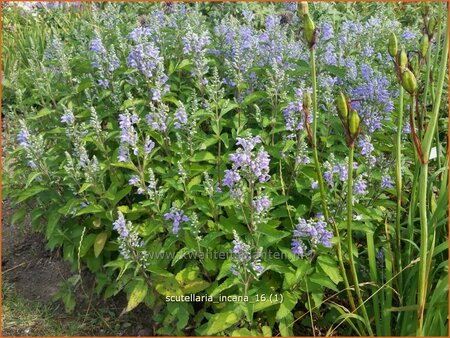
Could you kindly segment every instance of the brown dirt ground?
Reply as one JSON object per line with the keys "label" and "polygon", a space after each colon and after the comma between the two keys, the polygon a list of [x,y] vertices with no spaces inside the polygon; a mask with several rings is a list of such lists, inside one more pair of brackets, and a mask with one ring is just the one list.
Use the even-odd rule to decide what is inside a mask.
{"label": "brown dirt ground", "polygon": [[46,303],[51,302],[53,296],[58,290],[58,285],[72,275],[69,264],[60,258],[57,251],[53,253],[45,249],[45,238],[40,234],[33,232],[26,222],[23,226],[17,225],[11,225],[9,221],[9,216],[14,212],[11,206],[8,202],[4,202],[2,213],[2,265],[3,277],[14,286],[18,293],[29,299],[38,300]]}

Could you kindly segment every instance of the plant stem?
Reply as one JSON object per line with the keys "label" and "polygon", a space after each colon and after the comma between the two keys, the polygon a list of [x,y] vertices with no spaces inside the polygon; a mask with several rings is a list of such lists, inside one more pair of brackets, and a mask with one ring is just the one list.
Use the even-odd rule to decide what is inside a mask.
{"label": "plant stem", "polygon": [[348,167],[347,198],[347,236],[348,252],[350,264],[350,268],[359,306],[362,310],[364,321],[370,336],[373,336],[373,334],[367,312],[362,298],[354,260],[353,253],[352,228],[352,224],[353,212],[352,208],[353,198],[352,189],[353,191],[353,165],[354,145],[352,142],[349,147]]}
{"label": "plant stem", "polygon": [[[403,124],[403,105],[404,89],[400,84],[399,97],[398,120],[397,128],[396,145],[396,191],[397,195],[396,218],[396,225],[395,229],[396,233],[396,240],[395,251],[397,270],[395,271],[402,271],[401,250],[400,251],[401,244],[401,210],[402,190],[402,186],[401,159],[402,161],[401,152],[401,140]],[[398,281],[399,289],[400,291],[402,288],[402,276],[400,273]]]}
{"label": "plant stem", "polygon": [[[367,241],[367,245],[369,264],[370,276],[372,283],[378,283],[376,256],[373,232],[367,232],[366,235]],[[382,325],[380,311],[380,303],[379,296],[376,292],[372,293],[373,297],[374,318],[376,329],[377,336],[383,336],[382,329]]]}
{"label": "plant stem", "polygon": [[[311,47],[310,54],[310,59],[312,83],[312,112],[313,116],[312,129],[312,146],[315,168],[317,176],[324,218],[327,224],[331,224],[333,227],[334,236],[336,237],[336,242],[335,249],[338,260],[341,275],[343,279],[344,285],[347,291],[347,295],[352,311],[356,311],[356,307],[350,287],[344,265],[339,230],[335,222],[330,222],[325,191],[324,187],[323,176],[321,170],[318,156],[316,131],[317,121],[317,91],[316,70],[314,49]],[[361,332],[365,332],[359,321],[357,322]]]}
{"label": "plant stem", "polygon": [[426,293],[427,283],[426,279],[427,263],[428,239],[427,207],[427,190],[428,168],[428,164],[426,163],[421,166],[419,186],[419,202],[420,224],[421,231],[420,252],[419,278],[418,295],[418,323],[416,335],[419,336],[423,336],[423,317],[426,298]]}
{"label": "plant stem", "polygon": [[[428,128],[422,141],[421,148],[424,160],[421,166],[419,186],[419,203],[420,225],[421,232],[420,247],[419,283],[418,288],[418,302],[417,327],[416,336],[424,336],[423,325],[424,309],[426,301],[427,291],[427,278],[428,265],[433,262],[427,260],[428,248],[427,196],[428,170],[428,160],[432,142],[438,122],[440,105],[446,72],[448,53],[448,29],[444,36],[444,44],[439,72],[439,77],[437,83],[436,95],[433,104],[433,111]],[[429,250],[433,251],[433,247]]]}

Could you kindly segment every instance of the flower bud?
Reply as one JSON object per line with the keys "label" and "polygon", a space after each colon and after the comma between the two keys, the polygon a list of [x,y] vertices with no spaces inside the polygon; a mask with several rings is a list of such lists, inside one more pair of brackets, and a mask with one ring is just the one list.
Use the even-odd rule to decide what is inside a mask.
{"label": "flower bud", "polygon": [[406,68],[402,74],[402,85],[407,92],[412,95],[416,93],[418,87],[416,78],[412,72],[408,69],[407,70]]}
{"label": "flower bud", "polygon": [[315,43],[315,25],[314,23],[308,14],[307,13],[304,17],[304,29],[305,39],[309,45],[310,49]]}
{"label": "flower bud", "polygon": [[419,75],[419,58],[417,54],[415,54],[411,61],[411,69],[413,73],[416,77]]}
{"label": "flower bud", "polygon": [[421,12],[423,16],[424,16],[428,15],[430,8],[430,7],[429,3],[425,2],[423,2],[421,8]]}
{"label": "flower bud", "polygon": [[403,48],[398,56],[398,63],[401,70],[405,69],[407,65],[408,59],[406,52]]}
{"label": "flower bud", "polygon": [[420,49],[420,53],[422,57],[425,57],[427,53],[429,46],[429,39],[427,34],[424,34],[421,41]]}
{"label": "flower bud", "polygon": [[427,30],[429,35],[432,36],[435,29],[437,25],[437,21],[436,21],[435,17],[431,17],[428,22]]}
{"label": "flower bud", "polygon": [[349,129],[350,135],[354,138],[358,135],[359,131],[360,123],[360,118],[358,114],[354,109],[350,114],[349,121]]}
{"label": "flower bud", "polygon": [[303,106],[305,109],[309,109],[311,106],[312,101],[311,96],[309,93],[310,92],[305,92],[303,96]]}
{"label": "flower bud", "polygon": [[347,100],[345,96],[341,91],[336,101],[336,104],[338,111],[344,119],[346,119],[348,115],[348,109]]}
{"label": "flower bud", "polygon": [[301,14],[303,15],[305,15],[309,14],[309,12],[308,3],[304,1],[303,1],[301,2],[300,3]]}
{"label": "flower bud", "polygon": [[391,33],[389,39],[388,50],[390,55],[394,58],[397,56],[398,50],[398,44],[396,35],[393,33]]}

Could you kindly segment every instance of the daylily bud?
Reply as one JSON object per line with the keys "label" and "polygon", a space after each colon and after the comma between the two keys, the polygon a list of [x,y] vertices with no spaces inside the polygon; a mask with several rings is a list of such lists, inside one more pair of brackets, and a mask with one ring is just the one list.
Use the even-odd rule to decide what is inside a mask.
{"label": "daylily bud", "polygon": [[405,69],[407,65],[408,59],[406,52],[404,49],[402,49],[398,57],[399,58],[398,63],[401,70]]}
{"label": "daylily bud", "polygon": [[427,53],[429,46],[429,39],[427,34],[424,34],[421,41],[420,49],[420,53],[422,57],[425,57]]}
{"label": "daylily bud", "polygon": [[389,38],[389,42],[388,49],[390,55],[394,58],[397,56],[398,50],[398,44],[396,35],[393,33],[391,33]]}
{"label": "daylily bud", "polygon": [[315,42],[315,25],[314,23],[308,14],[307,13],[304,17],[304,29],[305,39],[308,43],[310,48],[314,46]]}
{"label": "daylily bud", "polygon": [[410,63],[411,63],[411,69],[414,75],[417,77],[419,73],[419,58],[417,54],[415,54],[415,55],[412,59]]}
{"label": "daylily bud", "polygon": [[312,101],[311,96],[308,92],[305,92],[303,96],[303,106],[305,109],[309,109],[311,106]]}
{"label": "daylily bud", "polygon": [[418,87],[416,78],[412,72],[409,69],[405,69],[403,73],[402,74],[402,85],[407,92],[412,95],[416,93]]}
{"label": "daylily bud", "polygon": [[435,17],[431,17],[428,22],[427,30],[429,35],[432,36],[437,24]]}
{"label": "daylily bud", "polygon": [[423,16],[425,16],[429,13],[430,7],[430,6],[427,2],[423,2],[421,8],[421,12]]}
{"label": "daylily bud", "polygon": [[360,122],[360,118],[358,114],[355,110],[353,110],[350,115],[349,120],[349,131],[352,137],[353,138],[354,138],[358,135],[359,131]]}
{"label": "daylily bud", "polygon": [[338,111],[344,119],[346,119],[348,115],[348,109],[347,100],[345,96],[341,91],[336,101],[336,104]]}
{"label": "daylily bud", "polygon": [[309,14],[309,12],[308,3],[303,1],[301,2],[300,3],[301,14],[303,15],[305,15]]}

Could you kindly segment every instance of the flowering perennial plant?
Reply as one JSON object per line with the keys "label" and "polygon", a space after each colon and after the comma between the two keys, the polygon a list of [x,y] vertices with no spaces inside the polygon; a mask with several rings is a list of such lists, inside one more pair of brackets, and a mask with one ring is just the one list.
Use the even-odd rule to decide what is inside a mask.
{"label": "flowering perennial plant", "polygon": [[[241,3],[119,2],[64,4],[10,2],[3,7],[3,72],[4,154],[3,169],[4,195],[18,208],[11,222],[30,221],[34,229],[45,232],[48,249],[62,248],[63,256],[75,266],[86,266],[95,277],[95,292],[107,298],[126,292],[129,301],[124,313],[141,304],[151,319],[151,335],[295,336],[300,335],[444,335],[448,332],[445,279],[446,200],[448,171],[445,154],[448,129],[445,109],[448,44],[446,11],[442,3],[411,4],[383,3]],[[212,296],[213,302],[167,302],[169,296]],[[246,296],[249,300],[222,301],[223,297]],[[391,309],[415,309],[395,312]]]}

